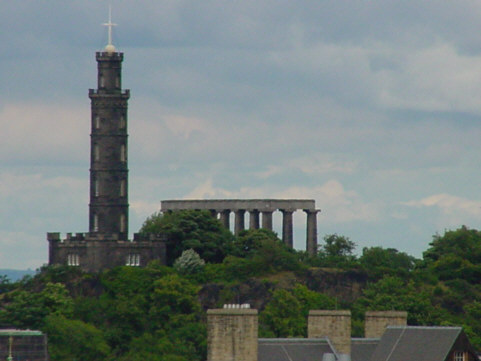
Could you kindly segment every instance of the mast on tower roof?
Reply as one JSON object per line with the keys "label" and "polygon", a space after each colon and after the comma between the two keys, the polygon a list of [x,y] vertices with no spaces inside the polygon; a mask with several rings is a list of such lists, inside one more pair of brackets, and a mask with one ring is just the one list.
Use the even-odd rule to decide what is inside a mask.
{"label": "mast on tower roof", "polygon": [[107,23],[103,23],[102,25],[106,26],[108,29],[108,43],[105,48],[105,51],[109,53],[111,53],[115,52],[115,47],[112,43],[112,27],[118,25],[114,23],[112,23],[111,18],[111,5],[109,5],[109,18]]}

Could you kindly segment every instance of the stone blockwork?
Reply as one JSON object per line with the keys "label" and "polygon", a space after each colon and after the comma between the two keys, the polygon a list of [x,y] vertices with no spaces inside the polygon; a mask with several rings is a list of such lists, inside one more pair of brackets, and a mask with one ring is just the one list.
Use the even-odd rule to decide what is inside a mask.
{"label": "stone blockwork", "polygon": [[235,307],[237,308],[212,309],[207,311],[207,327],[208,337],[207,346],[208,348],[207,361],[257,361],[258,357],[258,312],[254,309]]}
{"label": "stone blockwork", "polygon": [[59,264],[63,265],[76,266],[87,272],[94,272],[118,266],[133,266],[142,267],[154,260],[158,260],[165,265],[165,239],[151,235],[147,237],[142,237],[139,235],[134,235],[134,241],[126,241],[120,240],[114,235],[104,235],[76,233],[75,235],[67,234],[67,238],[61,239],[60,233],[48,233],[47,238],[49,245],[49,264]]}
{"label": "stone blockwork", "polygon": [[235,216],[234,232],[237,234],[245,229],[245,213],[249,212],[249,229],[255,229],[262,228],[272,230],[272,215],[274,211],[281,211],[283,216],[282,227],[282,239],[288,247],[293,247],[293,213],[297,210],[303,210],[307,214],[306,237],[306,251],[313,256],[317,251],[317,213],[320,211],[315,208],[315,201],[311,199],[230,199],[217,200],[165,200],[161,201],[161,212],[167,212],[181,210],[207,210],[211,212],[214,217],[218,216],[223,225],[229,229],[230,227],[230,213],[233,212]]}
{"label": "stone blockwork", "polygon": [[350,355],[351,351],[351,312],[348,310],[310,310],[308,318],[308,338],[317,338],[328,337],[332,343],[338,354],[343,354]]}
{"label": "stone blockwork", "polygon": [[121,91],[121,67],[123,59],[123,53],[113,52],[97,52],[96,57],[98,68],[98,84],[97,89],[89,89],[89,96],[91,103],[91,144],[90,177],[89,233],[97,232],[106,234],[113,233],[118,234],[117,239],[126,241],[128,237],[128,174],[127,141],[128,137],[127,126],[127,103],[130,96],[129,90]]}
{"label": "stone blockwork", "polygon": [[49,245],[49,265],[59,264],[78,267],[88,272],[96,272],[108,268],[125,265],[130,266],[144,266],[154,259],[165,263],[166,246],[163,238],[152,235],[143,238],[136,234],[133,241],[128,241],[128,152],[127,111],[130,94],[129,90],[122,91],[121,84],[123,53],[117,52],[110,43],[103,52],[96,52],[97,68],[97,89],[89,89],[89,96],[91,103],[91,144],[90,177],[89,233],[68,234],[63,240],[58,233],[47,233]]}
{"label": "stone blockwork", "polygon": [[366,311],[365,316],[365,338],[379,338],[383,335],[385,331],[387,326],[407,326],[407,311]]}

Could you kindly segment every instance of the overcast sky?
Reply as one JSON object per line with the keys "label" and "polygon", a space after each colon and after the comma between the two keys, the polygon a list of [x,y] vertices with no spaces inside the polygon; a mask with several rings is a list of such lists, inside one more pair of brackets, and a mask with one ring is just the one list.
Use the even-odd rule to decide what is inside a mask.
{"label": "overcast sky", "polygon": [[[322,211],[318,217],[319,239],[332,232],[347,236],[358,245],[358,252],[369,246],[393,247],[420,258],[435,234],[464,225],[481,229],[481,1],[339,0],[119,1],[112,1],[114,23],[114,44],[125,56],[123,66],[123,87],[132,90],[129,104],[130,232],[137,231],[146,217],[159,209],[161,199],[199,198],[313,198]],[[7,0],[0,2],[0,268],[37,268],[48,261],[46,232],[84,232],[88,230],[88,203],[90,108],[87,89],[96,87],[95,53],[106,45],[107,1]],[[295,213],[295,246],[305,248],[305,215],[300,211]],[[274,215],[278,231],[281,216]]]}

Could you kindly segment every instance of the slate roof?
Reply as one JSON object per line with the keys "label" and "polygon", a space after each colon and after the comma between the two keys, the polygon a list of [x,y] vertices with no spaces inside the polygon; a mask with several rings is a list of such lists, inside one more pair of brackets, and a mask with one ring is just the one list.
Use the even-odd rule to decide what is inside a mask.
{"label": "slate roof", "polygon": [[388,326],[385,332],[381,338],[378,346],[372,355],[371,361],[404,361],[408,360],[425,361],[444,361],[462,331],[462,327],[427,327],[405,326]]}
{"label": "slate roof", "polygon": [[379,343],[381,339],[377,338],[351,338],[351,361],[367,361],[371,360],[371,357]]}
{"label": "slate roof", "polygon": [[264,339],[260,338],[258,341],[258,361],[321,361],[324,353],[334,353],[334,349],[330,344],[327,338],[309,339],[292,338],[286,339]]}

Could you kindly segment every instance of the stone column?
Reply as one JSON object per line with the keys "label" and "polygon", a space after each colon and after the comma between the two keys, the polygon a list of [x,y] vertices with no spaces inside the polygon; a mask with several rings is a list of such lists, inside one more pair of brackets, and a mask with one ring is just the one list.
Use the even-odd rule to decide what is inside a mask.
{"label": "stone column", "polygon": [[281,209],[282,215],[283,213],[282,235],[282,239],[285,244],[291,248],[293,247],[293,219],[292,215],[294,211],[295,210],[289,209]]}
{"label": "stone column", "polygon": [[228,209],[224,209],[226,210],[222,210],[218,213],[220,213],[220,220],[224,227],[228,229],[229,231],[230,227],[230,212],[232,212]]}
{"label": "stone column", "polygon": [[259,229],[260,224],[259,221],[259,211],[256,209],[251,209],[253,210],[249,210],[249,229]]}
{"label": "stone column", "polygon": [[315,255],[317,252],[317,213],[320,211],[318,210],[307,209],[303,211],[307,213],[307,220],[306,243],[306,250],[309,255]]}
{"label": "stone column", "polygon": [[245,222],[244,220],[245,210],[236,210],[235,213],[235,226],[234,233],[237,235],[242,231],[245,229]]}
{"label": "stone column", "polygon": [[270,230],[272,230],[272,216],[273,210],[269,210],[271,211],[262,211],[262,228]]}

